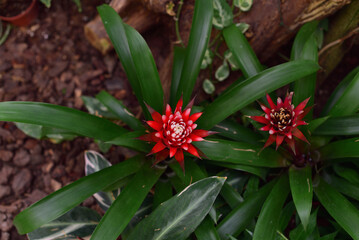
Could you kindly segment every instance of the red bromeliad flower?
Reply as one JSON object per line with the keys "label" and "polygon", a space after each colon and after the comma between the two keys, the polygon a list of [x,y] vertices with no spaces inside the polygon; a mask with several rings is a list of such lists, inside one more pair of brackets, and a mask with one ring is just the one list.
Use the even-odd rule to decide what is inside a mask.
{"label": "red bromeliad flower", "polygon": [[267,147],[276,141],[276,148],[277,150],[284,140],[291,148],[295,155],[295,142],[292,136],[294,136],[308,143],[307,139],[297,127],[301,125],[307,125],[307,123],[301,119],[308,113],[311,108],[304,108],[309,100],[308,98],[299,104],[296,108],[292,105],[291,101],[292,101],[293,92],[288,93],[283,103],[281,98],[277,98],[277,105],[275,105],[269,95],[267,93],[266,97],[269,104],[269,108],[264,105],[260,103],[261,107],[266,114],[263,116],[250,116],[250,118],[260,123],[264,124],[266,125],[259,130],[265,131],[269,131],[270,135],[263,148]]}
{"label": "red bromeliad flower", "polygon": [[149,107],[148,108],[154,120],[145,122],[156,131],[154,131],[139,138],[145,141],[156,142],[156,144],[148,155],[156,153],[156,159],[155,164],[165,159],[169,155],[170,159],[174,156],[184,170],[184,159],[183,150],[199,158],[201,152],[194,146],[190,143],[197,141],[204,141],[203,137],[213,134],[214,132],[203,130],[196,130],[197,124],[193,123],[202,115],[202,112],[195,113],[190,115],[192,104],[193,106],[193,99],[187,106],[183,112],[182,109],[183,101],[181,97],[173,113],[171,108],[167,103],[165,115],[162,115]]}

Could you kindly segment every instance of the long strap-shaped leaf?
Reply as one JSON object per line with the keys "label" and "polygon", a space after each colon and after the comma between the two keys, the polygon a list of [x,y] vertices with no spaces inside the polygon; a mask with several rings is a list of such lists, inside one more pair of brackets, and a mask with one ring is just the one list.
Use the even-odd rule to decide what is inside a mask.
{"label": "long strap-shaped leaf", "polygon": [[180,99],[181,95],[183,94],[184,105],[186,105],[189,101],[199,73],[201,64],[209,39],[211,31],[212,24],[213,10],[213,0],[196,0],[195,3],[194,13],[193,17],[191,30],[188,45],[186,49],[186,55],[182,70],[182,72],[176,95],[176,101]]}
{"label": "long strap-shaped leaf", "polygon": [[359,73],[359,66],[358,66],[347,75],[340,83],[333,92],[330,97],[323,109],[321,115],[323,117],[329,114],[330,111],[337,102],[342,96],[343,94],[346,90],[348,86],[356,75]]}
{"label": "long strap-shaped leaf", "polygon": [[334,188],[338,191],[345,195],[357,200],[358,202],[359,200],[359,186],[356,184],[354,184],[342,178],[338,177],[337,177],[333,174],[329,174],[325,172],[324,172],[322,176],[325,181]]}
{"label": "long strap-shaped leaf", "polygon": [[224,218],[220,223],[217,228],[219,234],[222,239],[226,239],[226,236],[229,235],[238,236],[258,213],[260,210],[264,201],[273,187],[273,186],[276,181],[272,181],[264,186],[257,192],[253,193],[249,196],[239,205]]}
{"label": "long strap-shaped leaf", "polygon": [[163,103],[163,91],[156,66],[151,53],[145,41],[137,31],[125,24],[123,22],[121,18],[114,9],[107,5],[98,6],[98,10],[104,24],[106,30],[111,40],[125,70],[127,77],[130,82],[134,92],[146,115],[149,117],[147,108],[144,103],[144,101],[157,111],[162,113]]}
{"label": "long strap-shaped leaf", "polygon": [[223,95],[219,97],[212,103],[204,109],[204,112],[197,122],[200,127],[205,129],[209,129],[229,116],[257,99],[263,96],[268,92],[271,92],[291,82],[318,71],[318,66],[315,62],[304,60],[292,61],[294,62],[285,63],[275,67],[265,70],[258,74],[242,82]]}
{"label": "long strap-shaped leaf", "polygon": [[140,136],[145,134],[145,132],[143,131],[138,131],[134,132],[131,132],[123,134],[120,136],[116,138],[110,140],[105,143],[110,143],[116,145],[126,147],[139,151],[146,152],[146,153],[150,152],[151,148],[151,145],[144,141],[138,139]]}
{"label": "long strap-shaped leaf", "polygon": [[328,119],[317,128],[315,129],[314,134],[321,135],[358,135],[359,133],[359,114],[355,114],[355,115],[340,117],[336,117],[330,118]]}
{"label": "long strap-shaped leaf", "polygon": [[129,131],[107,120],[85,113],[81,111],[66,107],[43,103],[29,102],[0,102],[0,121],[7,121],[27,123],[62,129],[68,130],[73,133],[105,141],[109,140]]}
{"label": "long strap-shaped leaf", "polygon": [[135,157],[116,165],[109,167],[85,177],[82,178],[66,186],[42,199],[23,211],[15,217],[14,224],[21,235],[32,231],[46,223],[50,222],[68,211],[95,193],[109,186],[117,181],[138,171],[143,163],[143,158],[139,157]]}
{"label": "long strap-shaped leaf", "polygon": [[215,227],[214,226],[213,220],[207,214],[207,216],[197,228],[195,232],[195,234],[197,238],[197,240],[220,240],[219,236]]}
{"label": "long strap-shaped leaf", "polygon": [[275,239],[276,233],[279,223],[279,219],[281,210],[289,192],[288,175],[282,175],[272,190],[265,202],[261,210],[253,235],[253,240]]}
{"label": "long strap-shaped leaf", "polygon": [[299,169],[293,166],[289,169],[289,174],[290,186],[292,195],[297,211],[302,223],[305,230],[309,222],[309,219],[312,206],[313,190],[312,183],[311,168],[308,164],[308,166]]}
{"label": "long strap-shaped leaf", "polygon": [[330,110],[328,114],[328,115],[333,116],[346,116],[351,115],[357,112],[359,107],[359,73],[357,73],[353,78],[351,82],[350,82],[340,98],[337,101]]}
{"label": "long strap-shaped leaf", "polygon": [[180,82],[182,70],[184,63],[186,55],[186,49],[184,48],[175,46],[174,49],[173,63],[172,70],[172,77],[170,95],[170,103],[173,108],[175,108],[176,104],[177,104],[176,99],[177,90]]}
{"label": "long strap-shaped leaf", "polygon": [[359,138],[357,137],[353,138],[344,140],[336,141],[326,145],[318,150],[320,152],[322,160],[325,161],[333,159],[344,158],[355,158],[359,157]]}
{"label": "long strap-shaped leaf", "polygon": [[205,217],[208,213],[216,198],[220,191],[225,179],[220,177],[210,177],[199,181],[189,186],[181,192],[167,201],[163,203],[151,214],[137,225],[136,229],[135,229],[127,240],[149,239],[154,240],[165,240],[163,239],[180,240],[185,239],[192,233]]}
{"label": "long strap-shaped leaf", "polygon": [[263,145],[263,143],[259,143],[259,140],[261,140],[261,135],[255,132],[248,128],[241,125],[236,122],[228,120],[224,120],[215,126],[212,130],[217,131],[219,135],[223,136],[232,140],[251,143],[254,144],[258,144]]}
{"label": "long strap-shaped leaf", "polygon": [[298,32],[293,43],[293,45],[291,51],[291,60],[296,60],[300,59],[303,53],[303,51],[308,40],[313,34],[315,31],[317,27],[319,22],[317,21],[313,21],[303,25]]}
{"label": "long strap-shaped leaf", "polygon": [[314,182],[314,191],[320,202],[329,213],[337,222],[353,239],[358,240],[359,238],[359,230],[358,226],[359,220],[359,212],[357,208],[353,205],[343,196],[332,187],[325,182],[322,178],[318,177]]}
{"label": "long strap-shaped leaf", "polygon": [[151,168],[149,164],[146,164],[138,171],[134,177],[124,189],[111,206],[106,212],[106,213],[95,230],[91,238],[93,240],[115,240],[121,233],[125,228],[141,205],[150,190],[156,182],[165,169],[161,169]]}
{"label": "long strap-shaped leaf", "polygon": [[287,162],[284,157],[274,150],[269,148],[267,148],[262,151],[260,146],[254,145],[248,143],[217,139],[210,139],[200,142],[194,142],[195,146],[197,147],[207,156],[208,160],[217,161],[227,163],[243,164],[245,165],[263,167],[282,167],[287,165]]}
{"label": "long strap-shaped leaf", "polygon": [[210,161],[206,161],[210,164],[236,170],[247,172],[256,175],[264,180],[269,170],[268,168],[262,167],[257,167],[241,164],[239,164],[216,161],[208,160]]}
{"label": "long strap-shaped leaf", "polygon": [[[193,182],[195,182],[207,177],[207,173],[206,173],[191,159],[185,159],[185,175],[180,165],[176,162],[171,164],[170,166],[182,182],[179,186],[175,187],[176,191],[182,190],[184,189]],[[198,240],[202,240],[203,239],[208,240],[217,239],[218,235],[212,219],[208,215],[195,230],[195,234]]]}
{"label": "long strap-shaped leaf", "polygon": [[[305,24],[298,33],[296,37],[293,46],[291,59],[295,60],[304,59],[311,60],[317,62],[318,60],[318,48],[317,41],[315,37],[316,26],[318,25],[318,21],[314,21]],[[314,96],[316,84],[316,73],[308,76],[304,78],[295,82],[294,83],[294,91],[293,104],[297,105],[301,102],[310,97],[308,104],[309,106],[313,105],[314,101]],[[312,117],[312,111],[305,117],[311,119]]]}
{"label": "long strap-shaped leaf", "polygon": [[248,78],[253,76],[257,74],[263,70],[262,66],[259,61],[250,45],[238,27],[233,24],[223,29],[223,35],[226,43],[228,47],[231,51],[238,62],[240,68],[245,77]]}
{"label": "long strap-shaped leaf", "polygon": [[135,130],[143,130],[145,129],[143,125],[140,120],[135,117],[122,103],[105,91],[101,91],[96,97],[100,102],[106,106],[109,110],[111,112],[117,116],[132,129]]}

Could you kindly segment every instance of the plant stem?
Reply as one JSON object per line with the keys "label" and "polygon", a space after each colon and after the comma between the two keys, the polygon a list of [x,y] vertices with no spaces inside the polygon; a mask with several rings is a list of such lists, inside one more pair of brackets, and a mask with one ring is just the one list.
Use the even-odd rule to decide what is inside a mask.
{"label": "plant stem", "polygon": [[9,34],[12,27],[11,28],[11,24],[7,24],[7,26],[3,36],[0,38],[0,46],[5,42]]}
{"label": "plant stem", "polygon": [[219,31],[215,37],[212,41],[208,46],[208,48],[211,48],[221,36],[222,32],[223,31]]}
{"label": "plant stem", "polygon": [[175,21],[175,28],[178,41],[181,45],[183,47],[185,47],[181,37],[180,35],[179,26],[179,20],[180,14],[183,4],[183,0],[180,0],[178,4],[179,4],[178,8],[177,13],[174,19]]}

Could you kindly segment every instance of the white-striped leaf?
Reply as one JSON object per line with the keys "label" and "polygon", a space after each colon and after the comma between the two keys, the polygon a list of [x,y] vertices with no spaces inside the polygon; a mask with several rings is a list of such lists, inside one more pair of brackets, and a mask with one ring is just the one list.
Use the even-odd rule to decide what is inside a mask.
{"label": "white-striped leaf", "polygon": [[[86,151],[85,154],[85,172],[86,176],[103,169],[111,166],[112,164],[103,156],[99,153],[95,151]],[[110,207],[113,202],[120,193],[119,189],[114,191],[108,192],[101,192],[103,191],[98,192],[93,195],[96,200],[101,208],[105,211]]]}
{"label": "white-striped leaf", "polygon": [[34,231],[29,233],[28,236],[29,240],[51,240],[60,239],[73,240],[78,239],[77,237],[83,238],[91,235],[96,226],[99,222],[101,218],[99,214],[95,211],[91,209],[83,207],[76,207],[71,210],[57,219],[49,223],[45,224],[39,228]]}

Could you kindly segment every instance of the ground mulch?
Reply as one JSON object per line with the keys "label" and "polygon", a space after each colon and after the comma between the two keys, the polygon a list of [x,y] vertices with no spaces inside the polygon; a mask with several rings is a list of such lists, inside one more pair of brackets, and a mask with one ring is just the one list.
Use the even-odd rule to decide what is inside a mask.
{"label": "ground mulch", "polygon": [[[79,13],[73,1],[53,1],[51,9],[45,8],[41,3],[39,18],[28,27],[18,28],[13,29],[8,39],[0,48],[0,101],[30,101],[45,102],[74,108],[86,111],[80,96],[94,96],[103,89],[122,101],[136,114],[139,110],[138,104],[131,92],[129,85],[116,56],[113,52],[104,57],[85,40],[83,28],[85,24],[96,16],[96,6],[105,1],[83,1],[83,12]],[[77,138],[73,141],[54,144],[47,140],[37,140],[27,136],[11,123],[0,122],[0,224],[1,240],[27,239],[18,234],[12,223],[14,216],[23,209],[63,186],[84,176],[84,150],[99,150],[93,140],[86,138]],[[123,148],[113,147],[105,156],[113,163],[117,163],[133,153]],[[97,208],[94,200],[91,196],[83,205]]]}

